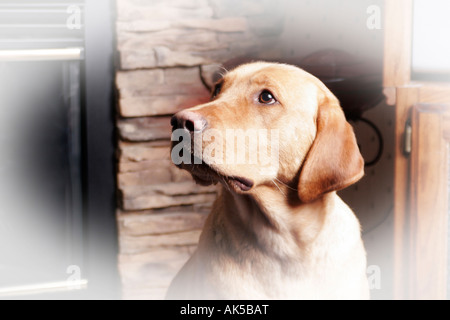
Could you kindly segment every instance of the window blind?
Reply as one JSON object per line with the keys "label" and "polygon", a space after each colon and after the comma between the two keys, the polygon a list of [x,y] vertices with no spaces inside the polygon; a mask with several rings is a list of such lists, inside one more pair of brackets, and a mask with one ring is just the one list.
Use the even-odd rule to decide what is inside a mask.
{"label": "window blind", "polygon": [[80,47],[84,46],[84,13],[85,9],[84,0],[59,1],[55,0],[39,1],[31,0],[0,1],[0,49],[26,49]]}

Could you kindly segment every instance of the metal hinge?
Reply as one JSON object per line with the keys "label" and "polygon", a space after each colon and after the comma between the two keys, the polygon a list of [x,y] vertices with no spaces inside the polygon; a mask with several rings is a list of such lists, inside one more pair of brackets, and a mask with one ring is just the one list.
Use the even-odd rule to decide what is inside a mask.
{"label": "metal hinge", "polygon": [[404,137],[404,147],[403,151],[405,156],[410,156],[412,149],[412,130],[411,119],[408,119],[406,122],[405,126]]}

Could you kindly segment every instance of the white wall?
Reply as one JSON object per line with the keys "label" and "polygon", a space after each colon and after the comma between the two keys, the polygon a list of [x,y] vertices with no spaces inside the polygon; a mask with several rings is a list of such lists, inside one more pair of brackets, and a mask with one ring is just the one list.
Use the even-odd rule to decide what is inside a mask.
{"label": "white wall", "polygon": [[449,74],[450,72],[450,1],[446,0],[414,0],[413,37],[413,61],[412,63],[414,72],[426,73]]}

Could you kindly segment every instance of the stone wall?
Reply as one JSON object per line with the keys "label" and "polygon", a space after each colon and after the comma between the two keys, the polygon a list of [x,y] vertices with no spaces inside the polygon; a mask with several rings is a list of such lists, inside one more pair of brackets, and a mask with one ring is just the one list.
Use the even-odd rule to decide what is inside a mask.
{"label": "stone wall", "polygon": [[125,299],[156,299],[163,298],[168,285],[173,277],[195,249],[203,224],[217,193],[217,187],[201,187],[195,184],[187,173],[177,169],[170,161],[170,116],[180,110],[208,101],[213,75],[224,62],[240,56],[276,56],[277,47],[273,45],[283,28],[284,12],[270,0],[117,0],[117,44],[119,59],[116,82],[119,97],[117,125],[119,135],[117,165],[117,178],[119,199],[117,215],[119,230],[119,266]]}

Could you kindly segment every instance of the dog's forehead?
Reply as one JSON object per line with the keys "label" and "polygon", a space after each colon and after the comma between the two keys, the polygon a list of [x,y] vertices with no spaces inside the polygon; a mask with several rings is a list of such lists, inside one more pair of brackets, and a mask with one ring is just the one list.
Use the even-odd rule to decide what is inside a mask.
{"label": "dog's forehead", "polygon": [[298,84],[308,82],[314,83],[315,81],[313,76],[301,69],[294,66],[276,63],[260,62],[251,63],[242,65],[229,72],[224,79],[226,81],[234,82],[238,81],[251,83],[268,82],[281,84],[284,83],[294,82]]}

